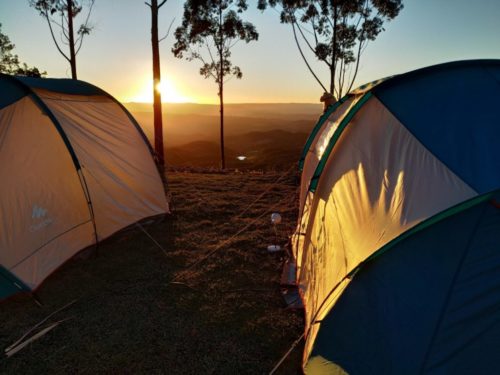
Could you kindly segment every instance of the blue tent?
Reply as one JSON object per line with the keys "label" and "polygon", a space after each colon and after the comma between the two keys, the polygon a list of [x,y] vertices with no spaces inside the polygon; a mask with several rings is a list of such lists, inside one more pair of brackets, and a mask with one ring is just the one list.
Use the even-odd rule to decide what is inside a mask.
{"label": "blue tent", "polygon": [[312,131],[304,149],[300,163],[302,174],[299,224],[293,239],[298,285],[306,311],[306,342],[303,361],[306,374],[334,373],[371,374],[464,373],[498,373],[500,365],[496,355],[500,349],[500,150],[500,60],[477,60],[447,63],[403,74],[360,87],[329,108]]}

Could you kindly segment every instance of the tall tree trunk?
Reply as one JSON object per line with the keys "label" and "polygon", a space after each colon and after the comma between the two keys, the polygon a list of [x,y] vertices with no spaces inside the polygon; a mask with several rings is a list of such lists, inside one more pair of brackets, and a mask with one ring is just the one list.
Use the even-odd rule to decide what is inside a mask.
{"label": "tall tree trunk", "polygon": [[220,113],[220,136],[221,158],[221,169],[224,170],[225,168],[225,163],[224,140],[224,105],[223,96],[224,74],[224,68],[223,51],[224,43],[223,45],[222,22],[222,8],[219,4],[219,15],[220,37],[219,56],[220,62],[219,85]]}
{"label": "tall tree trunk", "polygon": [[336,31],[338,17],[337,6],[334,1],[332,1],[332,5],[334,9],[333,31],[332,52],[332,62],[330,70],[331,75],[330,86],[330,94],[332,94],[335,98],[335,83],[336,67],[337,69],[336,62],[336,57],[337,41],[337,29]]}
{"label": "tall tree trunk", "polygon": [[165,166],[164,155],[163,135],[162,112],[160,85],[161,79],[160,62],[159,49],[158,26],[158,0],[151,0],[152,23],[151,32],[152,49],[153,59],[153,98],[154,120],[154,146],[158,159],[159,166],[163,172]]}
{"label": "tall tree trunk", "polygon": [[223,82],[222,84],[221,82],[219,91],[220,93],[219,97],[220,99],[220,136],[221,158],[221,169],[224,170],[225,168],[225,162],[224,141],[224,112],[223,91]]}
{"label": "tall tree trunk", "polygon": [[74,40],[73,17],[73,0],[67,0],[68,27],[69,40],[70,56],[70,60],[72,79],[77,79],[76,61],[75,44]]}

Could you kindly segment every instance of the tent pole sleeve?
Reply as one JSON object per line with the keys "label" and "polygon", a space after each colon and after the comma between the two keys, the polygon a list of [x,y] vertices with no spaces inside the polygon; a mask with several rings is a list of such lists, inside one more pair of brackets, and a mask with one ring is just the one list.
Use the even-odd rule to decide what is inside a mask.
{"label": "tent pole sleeve", "polygon": [[354,106],[344,118],[336,130],[331,138],[323,155],[314,173],[309,186],[309,191],[315,192],[318,184],[319,179],[323,171],[331,153],[333,149],[341,135],[352,119],[363,105],[369,100],[372,96],[371,92],[367,92]]}
{"label": "tent pole sleeve", "polygon": [[310,134],[304,146],[299,162],[299,171],[303,170],[305,159],[313,141],[326,120],[330,117],[330,115],[336,111],[349,97],[349,94],[340,99],[335,103],[329,107],[327,109],[320,117],[317,122]]}
{"label": "tent pole sleeve", "polygon": [[97,246],[97,233],[94,213],[91,199],[90,198],[90,193],[84,176],[81,172],[81,166],[76,154],[69,139],[60,123],[50,109],[40,97],[27,85],[14,77],[10,76],[9,77],[12,81],[17,83],[21,87],[28,93],[35,103],[41,110],[45,114],[49,117],[58,132],[71,156],[75,168],[80,180],[80,184],[88,204],[90,217],[94,227],[94,232]]}

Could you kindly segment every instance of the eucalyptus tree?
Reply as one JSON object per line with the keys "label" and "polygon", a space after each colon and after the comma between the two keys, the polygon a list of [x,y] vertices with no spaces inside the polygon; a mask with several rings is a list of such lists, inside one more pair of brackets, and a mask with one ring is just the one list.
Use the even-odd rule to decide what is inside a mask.
{"label": "eucalyptus tree", "polygon": [[[89,34],[92,30],[90,23],[90,17],[95,0],[29,0],[29,4],[46,20],[53,40],[59,53],[69,62],[71,69],[71,73],[72,79],[77,79],[77,72],[76,57],[80,50],[85,36]],[[74,19],[83,12],[85,7],[87,8],[85,19],[77,28],[75,37]],[[65,44],[70,51],[64,51],[65,47]]]}
{"label": "eucalyptus tree", "polygon": [[34,77],[41,77],[47,74],[46,72],[42,71],[35,67],[30,67],[25,63],[21,63],[18,56],[13,52],[15,45],[11,42],[9,37],[1,31],[2,24],[0,22],[0,73],[12,75],[20,75]]}
{"label": "eucalyptus tree", "polygon": [[159,39],[158,26],[159,9],[164,6],[167,0],[163,0],[158,3],[158,0],[151,0],[150,3],[146,2],[144,3],[151,9],[151,33],[152,55],[153,85],[153,104],[154,126],[154,146],[157,157],[159,166],[162,171],[161,175],[164,176],[164,169],[165,165],[164,156],[163,131],[162,107],[161,96],[161,77],[160,60],[159,43],[166,38],[170,30],[172,23],[170,25],[169,30],[165,36]]}
{"label": "eucalyptus tree", "polygon": [[[312,75],[325,92],[339,98],[351,90],[359,69],[361,56],[368,42],[374,40],[384,30],[383,23],[396,18],[403,7],[402,0],[259,0],[257,8],[264,10],[269,6],[280,9],[280,22],[291,25],[295,41],[300,53]],[[329,74],[329,82],[323,82],[312,68],[304,49],[327,66]]]}
{"label": "eucalyptus tree", "polygon": [[221,169],[225,169],[224,140],[224,84],[230,79],[234,77],[238,79],[242,79],[242,72],[239,66],[232,65],[231,59],[231,50],[238,42],[243,41],[247,43],[258,39],[258,32],[253,24],[242,19],[241,15],[249,8],[246,0],[188,0],[185,2],[182,25],[175,30],[176,43],[172,49],[173,54],[180,59],[184,57],[189,61],[197,60],[201,62],[200,74],[206,78],[213,79],[217,83],[220,109],[220,136],[221,158]]}

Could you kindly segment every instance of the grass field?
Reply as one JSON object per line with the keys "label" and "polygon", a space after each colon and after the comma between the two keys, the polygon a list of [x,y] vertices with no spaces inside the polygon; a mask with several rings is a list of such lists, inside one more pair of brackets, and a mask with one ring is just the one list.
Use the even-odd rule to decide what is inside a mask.
{"label": "grass field", "polygon": [[[284,254],[269,254],[265,248],[274,241],[274,233],[270,223],[270,211],[279,211],[284,219],[278,228],[279,242],[285,243],[296,222],[296,187],[295,176],[288,175],[274,186],[280,174],[230,174],[186,173],[169,173],[169,185],[173,200],[174,213],[163,220],[143,225],[144,229],[163,247],[164,252],[136,225],[100,243],[98,252],[87,259],[78,258],[69,262],[51,276],[36,293],[44,305],[40,308],[30,296],[18,295],[0,305],[0,347],[6,348],[45,317],[72,301],[77,300],[74,304],[53,315],[40,329],[60,320],[65,320],[54,329],[12,357],[0,359],[0,373],[22,374],[59,373],[92,374],[96,373],[241,374],[266,374],[302,332],[303,323],[301,313],[287,310],[281,296],[279,282]],[[300,367],[301,349],[297,348],[283,365],[279,373],[295,375]],[[266,190],[270,190],[255,205],[249,205]]]}

